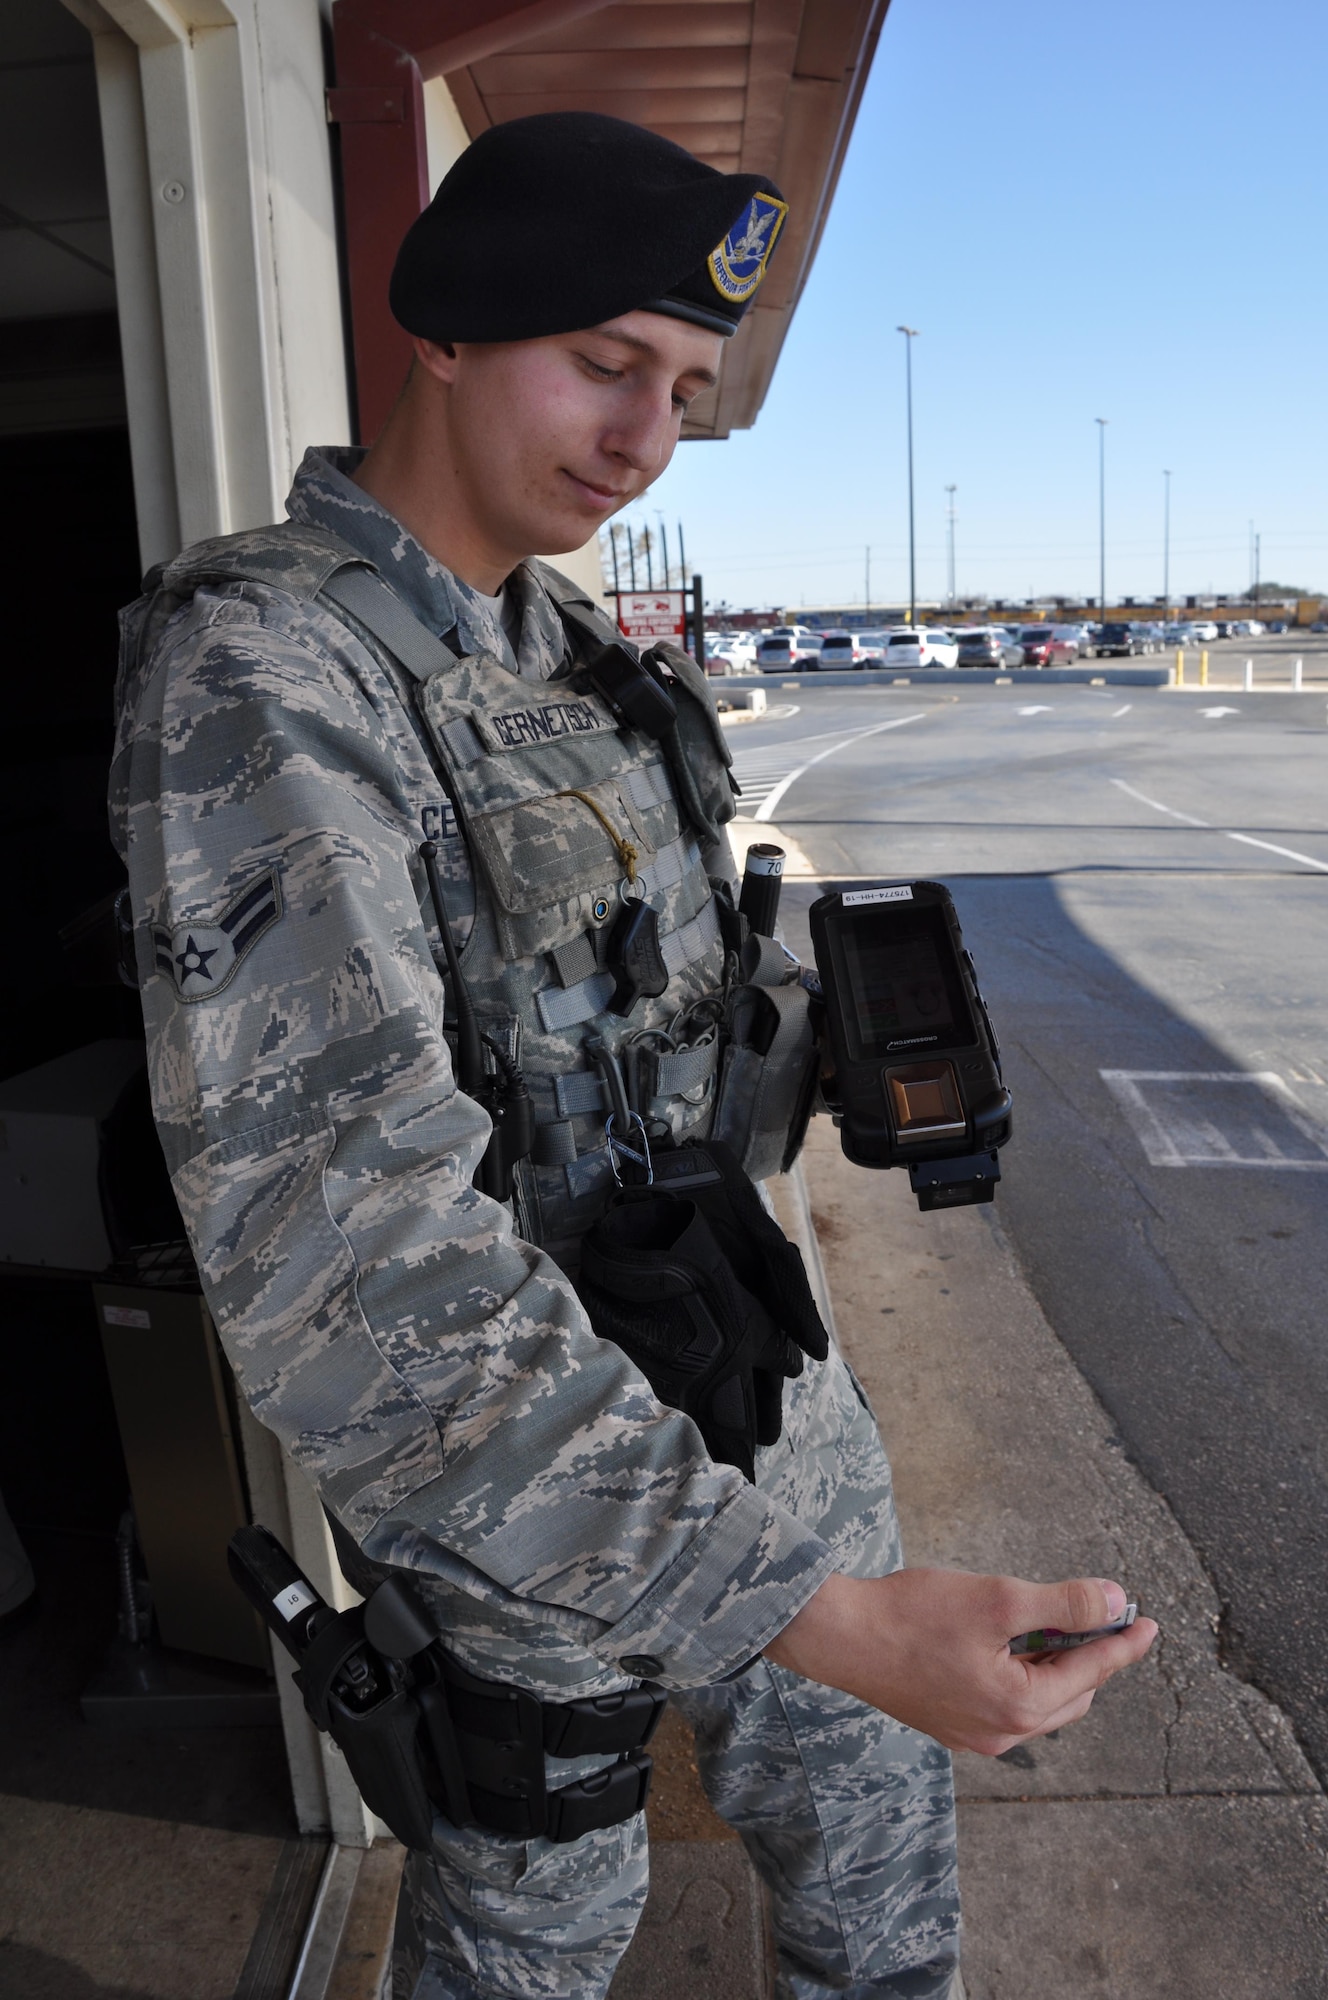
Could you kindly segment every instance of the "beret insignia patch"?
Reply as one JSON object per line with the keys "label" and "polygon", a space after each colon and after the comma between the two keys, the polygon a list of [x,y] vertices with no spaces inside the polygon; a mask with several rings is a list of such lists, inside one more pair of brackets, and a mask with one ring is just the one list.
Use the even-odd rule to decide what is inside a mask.
{"label": "beret insignia patch", "polygon": [[722,296],[734,302],[745,302],[755,293],[765,276],[767,266],[788,212],[788,204],[772,195],[756,192],[721,244],[713,251],[707,261],[713,283]]}
{"label": "beret insignia patch", "polygon": [[214,922],[185,922],[170,930],[154,926],[153,937],[156,969],[170,978],[181,1001],[201,1000],[223,989],[230,982],[243,958],[283,914],[277,871],[267,868],[244,885]]}

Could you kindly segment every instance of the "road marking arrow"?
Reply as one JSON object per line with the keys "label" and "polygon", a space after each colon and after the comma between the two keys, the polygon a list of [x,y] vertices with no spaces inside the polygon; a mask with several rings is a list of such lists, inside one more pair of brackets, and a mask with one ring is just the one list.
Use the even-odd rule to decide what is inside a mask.
{"label": "road marking arrow", "polygon": [[1219,706],[1202,709],[1200,713],[1206,718],[1215,719],[1230,715],[1238,714],[1240,710],[1230,707]]}
{"label": "road marking arrow", "polygon": [[1020,707],[1017,712],[1021,716],[1031,716],[1045,712],[1053,712],[1051,705],[1032,705]]}

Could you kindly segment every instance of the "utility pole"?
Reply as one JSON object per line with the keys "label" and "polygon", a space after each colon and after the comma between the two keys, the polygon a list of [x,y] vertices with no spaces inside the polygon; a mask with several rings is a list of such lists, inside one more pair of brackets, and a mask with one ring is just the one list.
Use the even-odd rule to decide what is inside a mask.
{"label": "utility pole", "polygon": [[909,559],[909,627],[916,625],[916,593],[913,410],[911,374],[911,347],[918,330],[901,324],[896,330],[905,336],[906,350],[907,459],[908,463]]}
{"label": "utility pole", "polygon": [[618,562],[617,523],[610,523],[610,532],[615,599],[620,594],[619,566]]}
{"label": "utility pole", "polygon": [[1106,613],[1105,567],[1105,429],[1109,421],[1099,417],[1094,420],[1099,427],[1099,604],[1100,620],[1104,622]]}
{"label": "utility pole", "polygon": [[1170,622],[1169,554],[1170,498],[1170,490],[1171,470],[1164,470],[1165,491],[1164,512],[1164,622]]}
{"label": "utility pole", "polygon": [[1254,537],[1254,577],[1253,600],[1256,608],[1259,602],[1260,590],[1261,550],[1261,535],[1257,532]]}
{"label": "utility pole", "polygon": [[871,550],[870,545],[865,546],[864,599],[864,622],[870,626],[871,582]]}
{"label": "utility pole", "polygon": [[955,484],[948,484],[945,489],[948,497],[947,522],[948,533],[947,562],[948,600],[951,611],[955,607],[956,595],[955,547],[955,503],[954,498],[957,488]]}
{"label": "utility pole", "polygon": [[685,589],[688,572],[685,553],[685,547],[682,524],[680,520],[676,523],[679,554],[680,586]]}

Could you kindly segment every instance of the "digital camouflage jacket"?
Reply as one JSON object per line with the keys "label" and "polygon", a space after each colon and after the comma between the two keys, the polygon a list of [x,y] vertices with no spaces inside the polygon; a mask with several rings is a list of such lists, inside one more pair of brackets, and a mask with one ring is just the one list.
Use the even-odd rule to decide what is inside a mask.
{"label": "digital camouflage jacket", "polygon": [[[208,583],[178,607],[143,656],[126,649],[111,796],[112,830],[129,869],[155,1117],[219,1336],[256,1417],[275,1431],[369,1563],[411,1567],[472,1660],[542,1658],[545,1681],[577,1686],[646,1673],[678,1687],[720,1679],[760,1650],[837,1565],[828,1546],[779,1502],[708,1457],[690,1420],[662,1406],[619,1349],[594,1337],[568,1278],[471,1180],[488,1134],[488,1116],[454,1085],[419,840],[438,837],[454,939],[498,955],[516,1017],[539,997],[573,989],[544,970],[618,871],[592,815],[570,802],[551,835],[566,847],[576,920],[528,904],[504,933],[478,882],[407,677],[384,650],[283,573],[268,536],[267,575]],[[515,664],[489,605],[451,575],[346,476],[355,454],[308,453],[287,506],[293,520],[349,542],[462,661],[460,677],[438,695],[440,732],[452,729],[453,785],[519,725],[501,720],[550,701],[510,702],[514,681],[540,683],[563,666],[567,646],[553,593],[573,588],[535,563],[516,572],[524,616]],[[712,942],[696,898],[696,847],[659,756],[610,772],[616,802],[656,867],[665,930],[678,933],[670,988],[653,1015],[664,1026],[704,985]],[[544,1102],[541,1123],[571,1126],[544,1169],[555,1195],[586,1152],[590,1096],[578,1113]],[[528,844],[510,817],[488,828],[485,870],[521,866]],[[583,947],[571,943],[566,971],[596,978]]]}

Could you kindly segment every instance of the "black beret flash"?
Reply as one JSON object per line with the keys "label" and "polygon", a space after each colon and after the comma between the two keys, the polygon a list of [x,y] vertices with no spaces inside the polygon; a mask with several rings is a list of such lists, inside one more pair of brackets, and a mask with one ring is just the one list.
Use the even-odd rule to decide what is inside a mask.
{"label": "black beret flash", "polygon": [[525,340],[584,329],[638,309],[654,310],[731,335],[759,286],[787,211],[777,189],[762,175],[720,173],[668,140],[631,123],[591,112],[544,113],[490,127],[459,157],[403,240],[388,293],[392,312],[405,330],[436,342]]}

